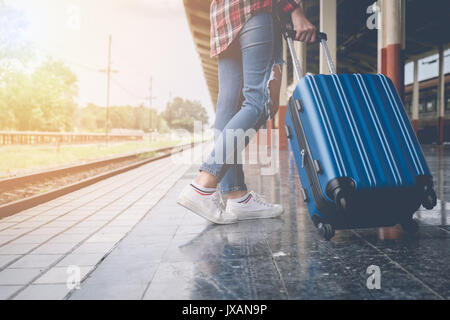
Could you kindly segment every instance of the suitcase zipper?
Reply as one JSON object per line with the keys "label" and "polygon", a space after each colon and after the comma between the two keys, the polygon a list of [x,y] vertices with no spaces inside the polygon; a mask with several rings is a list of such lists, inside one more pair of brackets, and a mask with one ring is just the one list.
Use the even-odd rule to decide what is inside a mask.
{"label": "suitcase zipper", "polygon": [[317,173],[318,172],[310,168],[314,168],[312,156],[310,151],[309,146],[306,140],[303,126],[298,112],[292,97],[291,96],[289,105],[290,111],[292,116],[297,118],[298,127],[295,126],[295,121],[293,121],[294,125],[294,130],[298,138],[299,146],[301,150],[302,160],[302,168],[305,168],[313,195],[313,199],[316,207],[319,211],[326,214],[333,211],[335,205],[331,205],[328,200],[326,200],[321,191],[320,184],[318,178]]}

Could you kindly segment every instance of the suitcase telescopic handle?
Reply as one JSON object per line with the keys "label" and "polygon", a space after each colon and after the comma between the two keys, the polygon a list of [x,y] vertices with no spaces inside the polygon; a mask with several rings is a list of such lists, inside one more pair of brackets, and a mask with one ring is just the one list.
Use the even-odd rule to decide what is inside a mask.
{"label": "suitcase telescopic handle", "polygon": [[[287,42],[293,62],[294,68],[295,73],[297,77],[297,81],[301,79],[303,73],[298,60],[293,43],[296,33],[291,23],[284,23],[280,20],[283,35]],[[316,35],[316,41],[320,42],[323,48],[330,72],[330,73],[336,74],[336,69],[329,50],[327,43],[327,37],[326,33],[318,31]]]}

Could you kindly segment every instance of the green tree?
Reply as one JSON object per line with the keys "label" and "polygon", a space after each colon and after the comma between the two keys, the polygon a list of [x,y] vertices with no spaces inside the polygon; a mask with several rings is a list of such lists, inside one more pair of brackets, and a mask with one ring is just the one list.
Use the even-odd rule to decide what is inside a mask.
{"label": "green tree", "polygon": [[[31,56],[31,51],[28,43],[24,40],[27,24],[23,14],[9,6],[5,0],[0,0],[0,115],[0,129],[14,129],[16,124],[16,119],[10,104],[6,102],[9,100],[16,100],[18,97],[17,91],[12,98],[10,89],[13,87],[17,90],[21,90],[23,95],[23,88],[20,84],[25,81],[24,76],[20,73],[25,67]],[[36,112],[38,110],[30,110],[30,113]],[[18,107],[23,109],[23,106]]]}
{"label": "green tree", "polygon": [[208,122],[208,116],[206,111],[199,101],[195,101],[185,100],[179,97],[177,97],[173,99],[173,101],[168,103],[166,110],[162,114],[163,117],[167,122],[170,128],[175,129],[185,129],[193,133],[194,127],[194,121],[200,121],[205,124]]}
{"label": "green tree", "polygon": [[[142,130],[148,132],[150,127],[150,112],[152,117],[152,129],[162,133],[170,131],[169,130],[167,123],[157,111],[153,109],[150,110],[143,105],[135,106],[126,105],[128,106],[111,106],[109,112],[110,129],[127,129]],[[106,108],[90,104],[84,108],[77,108],[75,113],[76,125],[78,131],[92,131],[103,132],[105,128]]]}
{"label": "green tree", "polygon": [[56,131],[67,130],[73,130],[73,114],[76,107],[75,100],[77,93],[77,79],[70,69],[61,62],[53,61],[50,57],[38,67],[29,75],[30,68],[29,63],[33,53],[25,36],[28,28],[28,24],[23,13],[7,5],[6,0],[0,0],[0,114],[0,129]]}
{"label": "green tree", "polygon": [[8,75],[0,87],[0,111],[2,111],[2,119],[0,122],[0,129],[53,131],[71,131],[73,128],[73,116],[76,106],[75,99],[78,89],[76,76],[63,63],[54,61],[49,59],[36,69],[33,74],[29,75],[22,72],[8,72]]}
{"label": "green tree", "polygon": [[49,59],[39,66],[31,76],[33,95],[33,105],[41,110],[42,114],[42,120],[40,125],[40,129],[46,131],[71,131],[73,128],[73,117],[76,106],[75,99],[78,93],[77,77],[70,69],[61,62]]}
{"label": "green tree", "polygon": [[85,107],[78,107],[75,111],[74,120],[76,131],[83,132],[105,132],[106,109],[104,107],[100,107],[90,103]]}
{"label": "green tree", "polygon": [[0,90],[0,95],[4,97],[0,101],[0,110],[7,110],[7,117],[3,118],[1,129],[28,130],[38,130],[43,122],[43,115],[39,107],[33,104],[33,92],[31,80],[29,76],[19,72],[9,72],[7,80],[4,85]]}

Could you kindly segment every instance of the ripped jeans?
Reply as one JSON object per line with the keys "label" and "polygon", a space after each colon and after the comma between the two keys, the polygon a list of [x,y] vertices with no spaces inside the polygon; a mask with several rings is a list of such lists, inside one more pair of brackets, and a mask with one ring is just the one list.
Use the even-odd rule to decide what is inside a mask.
{"label": "ripped jeans", "polygon": [[199,170],[210,173],[218,179],[220,192],[224,194],[240,190],[247,191],[242,163],[239,156],[252,137],[246,138],[244,142],[238,142],[237,131],[246,132],[255,132],[268,120],[270,99],[268,86],[273,66],[282,64],[282,43],[281,32],[270,13],[259,13],[251,18],[243,27],[239,35],[233,42],[219,57],[218,65],[219,79],[219,91],[215,123],[215,144],[213,150]]}

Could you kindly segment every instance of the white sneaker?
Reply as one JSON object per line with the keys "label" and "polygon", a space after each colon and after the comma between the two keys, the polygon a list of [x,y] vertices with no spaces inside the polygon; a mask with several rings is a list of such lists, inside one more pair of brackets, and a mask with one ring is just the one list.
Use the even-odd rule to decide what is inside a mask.
{"label": "white sneaker", "polygon": [[238,220],[261,219],[268,218],[272,218],[280,216],[283,212],[283,207],[278,204],[273,204],[267,203],[263,197],[253,191],[251,191],[246,198],[239,202],[228,200],[226,207],[226,213],[236,215]]}
{"label": "white sneaker", "polygon": [[193,185],[189,185],[184,188],[178,199],[177,203],[193,212],[198,215],[214,223],[219,224],[231,224],[237,222],[237,217],[232,213],[226,213],[224,210],[223,205],[221,205],[220,196],[217,191],[214,192],[209,195],[198,191]]}

